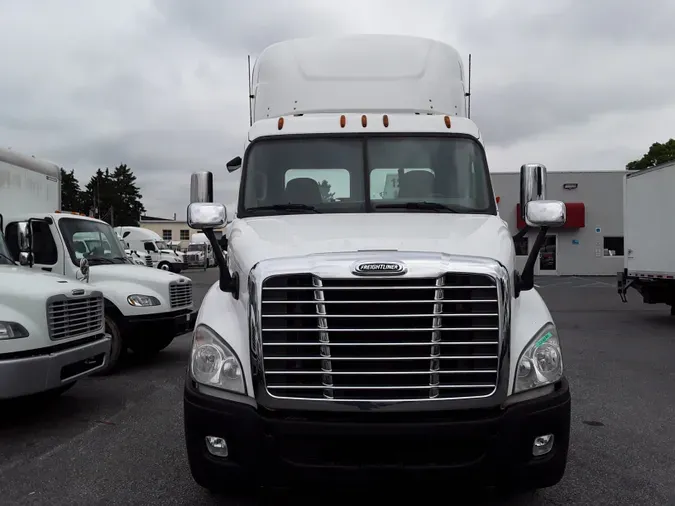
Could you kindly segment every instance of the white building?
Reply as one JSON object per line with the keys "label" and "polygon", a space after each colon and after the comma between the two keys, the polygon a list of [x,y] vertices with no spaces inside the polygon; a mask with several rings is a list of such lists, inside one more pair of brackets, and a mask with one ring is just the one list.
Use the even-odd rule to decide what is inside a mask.
{"label": "white building", "polygon": [[[619,171],[549,171],[547,181],[547,199],[565,201],[567,209],[567,222],[563,228],[550,229],[535,268],[536,275],[614,275],[623,269],[624,242],[623,235],[623,203],[625,170]],[[519,216],[519,172],[496,172],[491,174],[492,182],[501,217],[507,222],[513,234],[525,226]],[[523,267],[537,232],[531,232],[516,245],[519,269]]]}

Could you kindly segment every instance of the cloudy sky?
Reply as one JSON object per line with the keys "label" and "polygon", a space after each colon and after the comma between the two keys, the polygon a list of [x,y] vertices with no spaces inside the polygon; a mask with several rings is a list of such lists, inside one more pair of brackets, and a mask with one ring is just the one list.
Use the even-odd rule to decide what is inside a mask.
{"label": "cloudy sky", "polygon": [[675,137],[675,29],[675,2],[664,0],[558,0],[549,3],[538,0],[340,0],[57,0],[0,0],[0,145],[51,160],[74,172],[85,183],[96,169],[128,163],[137,175],[149,215],[184,216],[189,193],[189,176],[192,170],[214,170],[217,198],[228,204],[233,201],[238,178],[226,172],[224,164],[243,150],[248,122],[246,54],[257,56],[267,44],[290,38],[339,33],[398,33],[428,36],[454,45],[464,55],[473,53],[472,116],[485,135],[492,171],[514,170],[527,161],[544,162],[550,170],[619,169],[645,152],[651,143]]}

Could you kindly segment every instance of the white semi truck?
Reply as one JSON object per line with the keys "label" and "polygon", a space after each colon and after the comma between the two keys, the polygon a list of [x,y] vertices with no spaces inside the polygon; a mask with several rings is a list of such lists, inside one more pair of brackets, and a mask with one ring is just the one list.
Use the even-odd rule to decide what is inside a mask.
{"label": "white semi truck", "polygon": [[[444,43],[407,36],[352,36],[294,40],[275,44],[262,51],[253,69],[253,121],[244,155],[227,164],[230,171],[242,169],[236,217],[228,229],[227,264],[213,233],[226,222],[226,207],[213,202],[213,176],[210,172],[193,173],[188,224],[208,235],[218,259],[220,279],[206,294],[197,318],[184,394],[184,424],[188,458],[194,480],[209,490],[229,492],[260,482],[375,478],[406,469],[441,484],[455,477],[517,491],[552,486],[563,478],[568,454],[571,399],[562,359],[561,342],[552,316],[534,286],[534,264],[548,228],[564,225],[566,214],[563,202],[546,200],[546,168],[530,163],[521,167],[521,200],[525,223],[540,230],[523,271],[516,270],[514,241],[497,210],[482,138],[476,124],[465,116],[464,68],[458,52]],[[389,174],[398,175],[396,196],[384,192]]]}
{"label": "white semi truck", "polygon": [[623,301],[627,301],[626,295],[629,288],[636,290],[642,297],[644,304],[665,304],[670,306],[670,313],[675,316],[675,237],[673,218],[675,211],[675,202],[672,198],[672,191],[675,187],[675,161],[639,171],[630,172],[625,176],[624,195],[624,270],[618,273],[618,292]]}
{"label": "white semi truck", "polygon": [[171,249],[167,243],[154,231],[140,227],[130,226],[123,226],[114,228],[116,234],[122,237],[127,249],[138,252],[145,252],[145,254],[150,256],[153,266],[162,270],[180,273],[186,266],[183,259],[183,255]]}
{"label": "white semi truck", "polygon": [[[3,214],[9,210],[7,201],[0,197],[0,401],[34,394],[49,395],[59,395],[69,389],[80,379],[105,368],[108,361],[111,344],[110,336],[105,333],[104,324],[103,297],[100,291],[90,285],[51,274],[27,271],[16,264],[6,243],[2,232]],[[0,163],[0,196],[9,182]],[[20,240],[27,242],[27,235],[23,233]],[[82,266],[85,274],[88,266],[85,262]]]}
{"label": "white semi truck", "polygon": [[[90,288],[103,294],[105,309],[105,329],[112,339],[110,357],[100,373],[110,372],[115,366],[123,350],[130,349],[136,353],[147,355],[159,352],[171,343],[174,337],[193,330],[196,314],[193,303],[191,279],[176,274],[131,264],[110,225],[100,220],[61,210],[60,169],[56,164],[0,148],[0,200],[4,216],[4,232],[11,258],[34,271],[57,274],[72,280],[87,281]],[[85,277],[80,267],[84,258],[90,267]],[[23,235],[28,237],[27,241],[20,240]]]}

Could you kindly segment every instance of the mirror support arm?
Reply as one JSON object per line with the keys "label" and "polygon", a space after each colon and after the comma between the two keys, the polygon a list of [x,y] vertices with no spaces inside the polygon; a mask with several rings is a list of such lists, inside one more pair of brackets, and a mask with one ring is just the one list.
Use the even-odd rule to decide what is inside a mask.
{"label": "mirror support arm", "polygon": [[219,286],[222,291],[232,293],[232,295],[235,299],[239,299],[239,279],[236,272],[233,276],[230,272],[222,250],[219,246],[213,229],[204,229],[203,232],[208,239],[212,247],[216,261],[218,265],[220,274],[219,279]]}
{"label": "mirror support arm", "polygon": [[541,227],[539,230],[522,272],[516,276],[515,297],[518,297],[520,292],[532,289],[534,286],[534,271],[535,263],[539,256],[540,250],[544,243],[549,227]]}

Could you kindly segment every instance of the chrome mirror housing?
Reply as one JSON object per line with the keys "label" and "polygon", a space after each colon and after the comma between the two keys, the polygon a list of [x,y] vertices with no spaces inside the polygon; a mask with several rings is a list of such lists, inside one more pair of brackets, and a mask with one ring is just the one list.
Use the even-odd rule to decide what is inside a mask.
{"label": "chrome mirror housing", "polygon": [[226,222],[227,214],[225,206],[221,204],[201,202],[195,202],[188,205],[187,219],[189,227],[195,229],[209,229],[218,228],[224,226]]}
{"label": "chrome mirror housing", "polygon": [[564,225],[566,221],[566,207],[564,203],[560,201],[546,200],[536,200],[528,202],[525,206],[525,223],[531,227],[560,227]]}

